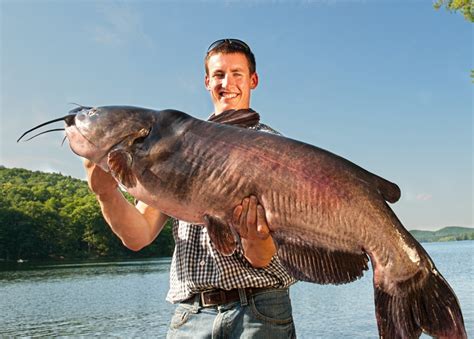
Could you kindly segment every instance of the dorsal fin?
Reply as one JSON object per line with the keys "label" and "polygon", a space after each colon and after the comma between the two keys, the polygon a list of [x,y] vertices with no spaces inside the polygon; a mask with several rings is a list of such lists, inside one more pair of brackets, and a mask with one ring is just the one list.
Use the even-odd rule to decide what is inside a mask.
{"label": "dorsal fin", "polygon": [[393,203],[397,202],[400,198],[401,194],[400,188],[396,184],[389,181],[383,178],[373,174],[375,180],[375,184],[378,190],[386,201]]}

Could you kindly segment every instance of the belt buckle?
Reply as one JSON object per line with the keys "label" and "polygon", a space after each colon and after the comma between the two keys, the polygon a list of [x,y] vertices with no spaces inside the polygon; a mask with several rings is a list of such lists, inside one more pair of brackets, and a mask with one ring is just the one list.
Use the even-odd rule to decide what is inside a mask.
{"label": "belt buckle", "polygon": [[200,299],[202,307],[212,307],[218,305],[218,303],[207,303],[205,299],[205,294],[213,291],[211,290],[209,291],[205,291],[200,293]]}

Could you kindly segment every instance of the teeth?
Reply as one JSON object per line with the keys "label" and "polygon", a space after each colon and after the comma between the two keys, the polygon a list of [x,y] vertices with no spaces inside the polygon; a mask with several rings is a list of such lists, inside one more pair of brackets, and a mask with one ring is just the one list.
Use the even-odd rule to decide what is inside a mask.
{"label": "teeth", "polygon": [[223,93],[222,96],[223,97],[226,99],[231,99],[237,97],[237,94],[231,93]]}

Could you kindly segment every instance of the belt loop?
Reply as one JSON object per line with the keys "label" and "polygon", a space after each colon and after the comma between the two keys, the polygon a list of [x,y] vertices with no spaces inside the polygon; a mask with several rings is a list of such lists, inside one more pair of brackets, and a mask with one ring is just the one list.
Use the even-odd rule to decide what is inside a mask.
{"label": "belt loop", "polygon": [[195,296],[192,308],[192,312],[194,313],[198,313],[200,307],[201,297],[201,293],[197,293]]}
{"label": "belt loop", "polygon": [[241,306],[248,306],[247,293],[245,288],[240,288],[238,289],[240,301],[241,302]]}

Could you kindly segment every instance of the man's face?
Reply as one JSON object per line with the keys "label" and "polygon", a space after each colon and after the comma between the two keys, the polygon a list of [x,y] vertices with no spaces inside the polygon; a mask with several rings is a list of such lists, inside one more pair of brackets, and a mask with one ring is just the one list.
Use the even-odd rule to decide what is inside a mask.
{"label": "man's face", "polygon": [[211,95],[215,110],[215,114],[219,114],[226,110],[233,109],[245,109],[250,107],[250,91],[256,87],[258,83],[258,77],[256,73],[250,74],[248,62],[244,54],[240,53],[236,53],[226,54],[218,53],[209,57],[207,65],[208,69],[208,73],[205,78],[205,84]]}

